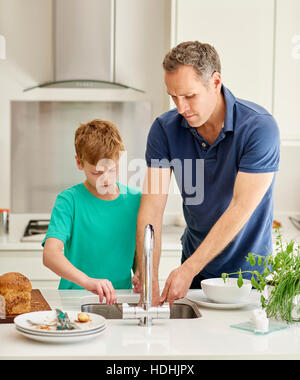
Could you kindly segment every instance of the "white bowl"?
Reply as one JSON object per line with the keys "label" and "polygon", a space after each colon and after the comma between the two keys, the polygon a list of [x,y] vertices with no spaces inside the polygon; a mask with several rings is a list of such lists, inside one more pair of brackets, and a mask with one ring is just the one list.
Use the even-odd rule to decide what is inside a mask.
{"label": "white bowl", "polygon": [[224,304],[229,303],[231,304],[243,302],[247,300],[250,294],[252,288],[251,281],[243,279],[243,284],[241,288],[238,287],[237,282],[237,278],[227,278],[225,282],[224,282],[223,278],[212,278],[210,279],[206,279],[201,281],[201,286],[203,291],[207,298],[215,302]]}

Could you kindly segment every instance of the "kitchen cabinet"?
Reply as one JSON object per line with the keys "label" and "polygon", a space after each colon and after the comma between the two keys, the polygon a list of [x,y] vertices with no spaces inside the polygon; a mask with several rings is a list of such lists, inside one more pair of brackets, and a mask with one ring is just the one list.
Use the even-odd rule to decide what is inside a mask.
{"label": "kitchen cabinet", "polygon": [[[165,48],[164,37],[169,31],[165,27],[165,18],[170,16],[165,10],[164,2],[160,0],[145,0],[141,2],[140,0],[116,0],[115,45],[115,70],[116,82],[124,84],[138,89],[145,90],[149,88],[149,84],[154,81],[160,82],[159,77],[159,72],[162,71],[162,56]],[[145,75],[145,71],[149,68],[150,61],[152,66],[151,75]],[[155,17],[155,29],[153,26],[153,17]]]}
{"label": "kitchen cabinet", "polygon": [[164,112],[167,106],[168,100],[163,79],[162,61],[169,48],[170,0],[116,0],[115,45],[115,81],[122,84],[145,91],[146,97],[152,101],[153,109],[153,118]]}
{"label": "kitchen cabinet", "polygon": [[264,107],[270,112],[272,111],[273,52],[274,36],[274,0],[255,0],[251,1],[229,0],[173,0],[172,19],[172,45],[176,45],[181,42],[191,40],[196,40],[209,43],[215,47],[220,56],[222,67],[222,75],[224,84],[232,91],[235,96],[256,102]]}
{"label": "kitchen cabinet", "polygon": [[299,102],[300,74],[300,25],[299,21],[300,15],[300,4],[299,0],[277,0],[276,5],[276,35],[275,58],[275,78],[274,107],[274,115],[278,123],[281,130],[281,138],[287,140],[296,140],[300,143],[300,125]]}
{"label": "kitchen cabinet", "polygon": [[43,288],[58,289],[59,280],[60,278],[54,273],[44,266],[42,262],[42,250],[27,251],[19,250],[0,250],[0,275],[9,272],[19,272],[25,275],[31,281],[33,289],[45,289]]}

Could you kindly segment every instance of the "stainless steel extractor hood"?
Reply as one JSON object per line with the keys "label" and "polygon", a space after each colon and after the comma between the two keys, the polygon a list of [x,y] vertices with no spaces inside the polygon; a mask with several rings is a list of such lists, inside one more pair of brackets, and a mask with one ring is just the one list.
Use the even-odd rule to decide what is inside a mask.
{"label": "stainless steel extractor hood", "polygon": [[[54,31],[53,36],[54,48],[53,52],[54,60],[53,64],[54,70],[53,78],[49,78],[49,81],[24,90],[28,91],[38,87],[65,88],[129,88],[129,87],[115,82],[115,0],[54,0],[53,5],[53,27]],[[132,89],[142,92],[145,91],[130,87]]]}

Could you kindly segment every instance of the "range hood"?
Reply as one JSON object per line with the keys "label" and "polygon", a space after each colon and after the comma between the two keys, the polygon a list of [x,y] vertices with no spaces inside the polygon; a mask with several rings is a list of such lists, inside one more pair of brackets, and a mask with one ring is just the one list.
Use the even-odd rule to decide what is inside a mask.
{"label": "range hood", "polygon": [[54,70],[53,77],[48,81],[26,89],[23,91],[28,91],[38,88],[101,88],[132,89],[136,91],[145,92],[141,90],[126,86],[115,81],[115,0],[53,0],[53,52],[54,60],[53,64]]}

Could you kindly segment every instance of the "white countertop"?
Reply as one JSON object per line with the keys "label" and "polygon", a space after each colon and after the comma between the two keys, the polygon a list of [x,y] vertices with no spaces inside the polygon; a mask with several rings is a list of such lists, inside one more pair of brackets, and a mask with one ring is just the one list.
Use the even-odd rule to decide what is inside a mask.
{"label": "white countertop", "polygon": [[[163,226],[162,243],[162,251],[168,251],[177,250],[181,251],[182,249],[180,238],[184,231],[184,227],[172,226]],[[18,239],[14,237],[0,240],[0,251],[30,251],[34,252],[41,253],[43,249],[41,242],[22,242]]]}
{"label": "white countertop", "polygon": [[[168,224],[164,224],[162,228],[162,251],[181,251],[182,249],[181,243],[180,239],[184,231],[185,227]],[[14,233],[10,237],[3,240],[3,238],[0,238],[0,251],[24,251],[41,252],[43,249],[40,242],[21,242],[20,239],[21,238],[20,233],[23,229],[18,230],[18,234]],[[296,241],[300,241],[300,230],[297,230],[290,221],[287,214],[275,215],[275,219],[282,223],[281,232],[285,240],[289,240],[293,239]]]}
{"label": "white countertop", "polygon": [[[0,324],[0,359],[134,359],[274,359],[300,359],[300,327],[295,326],[265,335],[258,335],[248,332],[231,328],[230,325],[246,321],[250,319],[251,310],[258,307],[259,301],[259,296],[254,290],[251,296],[253,303],[241,309],[233,310],[216,310],[203,307],[199,307],[202,317],[198,319],[174,320],[154,320],[152,328],[138,326],[137,320],[107,320],[108,328],[103,334],[87,341],[69,344],[50,344],[37,342],[24,337],[17,332],[13,324]],[[82,297],[91,294],[84,290],[41,290],[44,296],[52,308],[58,307],[65,311],[72,310],[80,311]],[[129,291],[117,291],[119,303],[130,297],[134,303],[138,296]],[[189,294],[198,291],[190,289]]]}
{"label": "white countertop", "polygon": [[[181,251],[182,247],[180,239],[184,231],[184,227],[177,226],[173,225],[163,225],[162,234],[162,251]],[[0,253],[6,251],[23,251],[41,253],[43,249],[40,242],[21,242],[19,237],[12,237],[4,241],[0,239]],[[282,224],[281,232],[284,240],[288,241],[293,239],[298,242],[300,242],[300,231],[295,228],[288,218],[288,215],[281,215],[275,218],[275,219],[281,222]],[[275,237],[275,231],[274,233],[274,239]]]}

